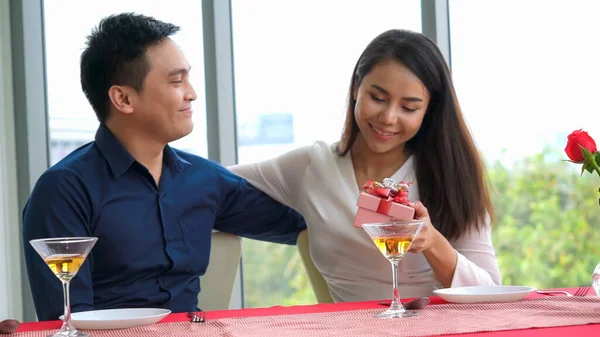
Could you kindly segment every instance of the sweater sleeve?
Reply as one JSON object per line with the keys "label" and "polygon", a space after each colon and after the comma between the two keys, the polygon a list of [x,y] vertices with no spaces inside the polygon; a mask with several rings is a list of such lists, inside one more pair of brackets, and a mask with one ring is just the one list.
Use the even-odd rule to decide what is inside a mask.
{"label": "sweater sleeve", "polygon": [[299,211],[299,193],[302,189],[302,181],[306,170],[311,160],[310,153],[312,146],[307,146],[293,150],[273,159],[249,164],[243,164],[227,167],[234,173],[246,179],[249,183],[262,191],[274,199],[294,209]]}
{"label": "sweater sleeve", "polygon": [[479,231],[473,230],[467,233],[457,240],[452,243],[457,252],[457,263],[452,282],[451,287],[475,286],[488,285],[501,285],[501,277],[494,249],[491,238],[491,228],[488,224],[485,228]]}

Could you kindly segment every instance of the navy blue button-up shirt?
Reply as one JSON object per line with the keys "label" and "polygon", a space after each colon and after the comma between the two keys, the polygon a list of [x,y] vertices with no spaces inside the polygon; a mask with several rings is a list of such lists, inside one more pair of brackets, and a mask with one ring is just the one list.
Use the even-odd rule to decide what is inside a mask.
{"label": "navy blue button-up shirt", "polygon": [[63,293],[61,283],[27,241],[32,239],[52,237],[97,236],[98,241],[70,286],[72,312],[99,309],[137,307],[164,307],[176,312],[193,311],[197,309],[197,296],[200,290],[199,277],[205,273],[208,264],[212,229],[251,238],[294,245],[298,235],[306,226],[301,216],[291,209],[277,202],[218,164],[194,155],[167,146],[164,151],[163,169],[158,188],[149,171],[134,159],[105,126],[101,125],[97,132],[95,141],[79,148],[44,173],[37,182],[23,213],[23,235],[26,264],[38,318],[42,320],[55,320],[63,313]]}

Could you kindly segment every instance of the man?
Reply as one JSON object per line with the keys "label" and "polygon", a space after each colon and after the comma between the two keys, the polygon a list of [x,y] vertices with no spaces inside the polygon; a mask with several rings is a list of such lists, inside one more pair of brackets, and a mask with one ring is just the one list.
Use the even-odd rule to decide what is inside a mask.
{"label": "man", "polygon": [[144,16],[127,13],[104,18],[88,38],[87,47],[81,57],[81,86],[100,122],[95,141],[79,148],[44,173],[37,182],[23,213],[23,236],[28,274],[39,320],[56,320],[63,312],[61,284],[29,244],[28,240],[49,237],[98,236],[97,243],[71,284],[71,305],[74,312],[98,309],[136,307],[164,307],[176,312],[197,311],[197,295],[200,290],[198,277],[206,271],[209,256],[211,233],[213,229],[251,238],[287,244],[295,244],[298,233],[305,228],[304,220],[294,211],[273,200],[221,166],[200,157],[171,148],[167,144],[192,132],[192,103],[197,96],[189,81],[190,66],[181,50],[169,37],[178,31],[179,27]]}

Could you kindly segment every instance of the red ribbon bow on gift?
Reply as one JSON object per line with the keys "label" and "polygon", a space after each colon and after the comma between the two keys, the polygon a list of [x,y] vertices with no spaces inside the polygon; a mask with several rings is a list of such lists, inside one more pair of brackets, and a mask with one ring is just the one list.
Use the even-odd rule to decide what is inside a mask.
{"label": "red ribbon bow on gift", "polygon": [[401,181],[399,183],[390,178],[385,178],[383,183],[371,180],[368,181],[363,185],[362,190],[370,194],[378,197],[385,198],[385,202],[389,202],[391,201],[408,206],[412,206],[408,198],[408,189],[412,184],[412,182],[406,183]]}

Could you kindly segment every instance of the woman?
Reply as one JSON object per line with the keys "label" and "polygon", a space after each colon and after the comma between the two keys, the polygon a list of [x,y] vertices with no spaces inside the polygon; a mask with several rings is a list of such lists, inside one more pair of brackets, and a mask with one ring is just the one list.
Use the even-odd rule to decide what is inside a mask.
{"label": "woman", "polygon": [[401,30],[390,30],[376,37],[361,54],[352,75],[346,119],[341,139],[337,144],[328,145],[322,142],[295,150],[269,161],[229,168],[273,197],[297,210],[305,217],[308,227],[311,258],[327,283],[334,301],[376,300],[388,297],[392,281],[389,262],[382,256],[364,231],[353,226],[359,189],[367,180],[381,181],[387,176],[397,181],[411,179],[410,199],[415,201],[416,217],[427,222],[413,243],[410,252],[400,262],[400,292],[403,297],[428,296],[435,288],[501,284],[501,279],[491,239],[490,221],[494,213],[487,189],[483,164],[461,113],[449,71],[441,53],[435,44],[422,34]]}

